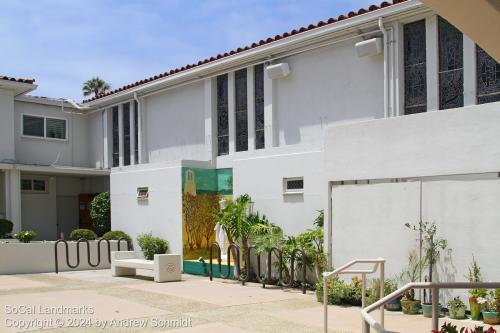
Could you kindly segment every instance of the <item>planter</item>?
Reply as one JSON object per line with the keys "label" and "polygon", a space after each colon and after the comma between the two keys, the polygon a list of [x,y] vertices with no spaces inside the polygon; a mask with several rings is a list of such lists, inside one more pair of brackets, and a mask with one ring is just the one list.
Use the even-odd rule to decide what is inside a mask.
{"label": "planter", "polygon": [[420,305],[420,300],[401,300],[401,304],[403,313],[412,315],[421,313],[420,312],[421,304]]}
{"label": "planter", "polygon": [[[422,312],[424,317],[432,318],[432,303],[423,303],[422,306]],[[442,313],[441,312],[441,308],[442,308],[441,304],[438,304],[438,314]]]}
{"label": "planter", "polygon": [[401,301],[400,299],[396,299],[389,302],[385,305],[385,309],[389,311],[401,311]]}
{"label": "planter", "polygon": [[470,309],[471,317],[472,320],[480,320],[481,314],[481,304],[477,303],[477,299],[474,297],[470,297],[469,300]]}
{"label": "planter", "polygon": [[466,310],[465,306],[457,308],[450,308],[449,311],[449,317],[452,319],[464,319]]}
{"label": "planter", "polygon": [[496,312],[492,312],[484,311],[482,313],[483,317],[483,321],[485,324],[494,325],[500,324],[500,313]]}

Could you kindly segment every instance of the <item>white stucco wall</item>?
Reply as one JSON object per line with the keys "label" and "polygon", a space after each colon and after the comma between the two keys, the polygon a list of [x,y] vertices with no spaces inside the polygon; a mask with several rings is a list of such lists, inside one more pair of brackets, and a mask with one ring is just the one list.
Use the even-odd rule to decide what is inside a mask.
{"label": "white stucco wall", "polygon": [[[400,273],[408,264],[407,255],[409,250],[417,247],[418,233],[405,228],[404,223],[418,224],[421,208],[423,221],[436,222],[438,229],[438,236],[448,240],[449,250],[442,254],[434,279],[441,281],[464,281],[473,254],[481,267],[485,281],[496,281],[500,276],[500,267],[491,263],[497,262],[497,255],[500,250],[496,232],[500,218],[500,207],[497,203],[500,196],[500,178],[495,174],[475,176],[471,175],[464,177],[447,177],[424,179],[422,186],[422,202],[420,206],[420,182],[387,183],[364,185],[343,185],[334,187],[332,192],[333,220],[333,257],[335,268],[355,258],[382,257],[386,259],[386,277],[393,277]],[[448,299],[453,295],[463,295],[463,291],[442,291],[441,296]]]}
{"label": "white stucco wall", "polygon": [[145,141],[148,158],[151,163],[184,159],[200,160],[206,158],[205,135],[205,128],[204,107],[205,99],[203,82],[199,82],[161,93],[145,98],[143,105],[143,115],[145,122]]}
{"label": "white stucco wall", "polygon": [[[15,135],[16,160],[20,163],[50,165],[54,163],[58,165],[87,167],[89,164],[89,135],[88,118],[84,115],[65,113],[62,112],[61,107],[17,101],[15,103],[15,117],[14,121]],[[22,136],[22,114],[27,114],[62,118],[67,120],[67,140],[51,140],[39,138],[28,138]],[[71,111],[66,108],[65,111]]]}
{"label": "white stucco wall", "polygon": [[[170,163],[159,163],[137,166],[131,166],[121,169],[113,169],[111,176],[111,210],[112,230],[121,230],[129,234],[133,239],[137,248],[136,238],[139,234],[151,232],[155,236],[168,240],[170,245],[169,253],[182,254],[182,202],[181,165],[180,161]],[[137,187],[149,187],[149,199],[145,201],[137,200]]]}
{"label": "white stucco wall", "polygon": [[3,160],[10,160],[14,159],[15,155],[14,151],[14,130],[13,126],[14,120],[14,99],[13,92],[2,89],[0,89],[0,157],[0,162]]}
{"label": "white stucco wall", "polygon": [[102,111],[98,111],[90,114],[87,116],[88,122],[88,141],[87,145],[88,149],[88,166],[94,168],[104,168],[103,155],[104,146],[103,139],[103,130]]}
{"label": "white stucco wall", "polygon": [[323,130],[326,125],[348,120],[353,121],[383,117],[383,55],[361,58],[357,56],[354,45],[357,40],[352,40],[280,60],[288,63],[291,69],[290,76],[273,81],[273,109],[276,113],[276,128],[279,132],[279,146],[315,142],[320,146],[323,141]]}
{"label": "white stucco wall", "polygon": [[[294,153],[281,149],[274,149],[275,155],[233,160],[233,192],[235,197],[247,193],[251,196],[255,203],[254,210],[266,215],[270,221],[279,225],[283,228],[285,234],[294,235],[312,227],[313,220],[317,215],[319,210],[323,208],[322,192],[323,170],[321,166],[323,156],[321,151],[299,152]],[[283,178],[290,177],[304,177],[304,193],[283,195]]]}
{"label": "white stucco wall", "polygon": [[5,181],[4,177],[6,176],[4,174],[1,170],[0,173],[0,219],[2,218],[6,218],[6,214],[5,190]]}
{"label": "white stucco wall", "polygon": [[325,159],[328,180],[350,180],[443,175],[488,172],[499,172],[500,159],[500,102],[451,110],[432,112],[387,119],[370,121],[347,125],[329,127],[325,134]]}

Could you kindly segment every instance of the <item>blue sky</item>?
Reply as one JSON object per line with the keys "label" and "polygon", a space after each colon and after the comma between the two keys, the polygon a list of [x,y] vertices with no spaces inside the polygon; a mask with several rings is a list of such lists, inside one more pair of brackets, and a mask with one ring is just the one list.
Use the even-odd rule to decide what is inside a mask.
{"label": "blue sky", "polygon": [[114,88],[190,63],[293,29],[364,7],[377,2],[373,0],[262,0],[247,1],[215,0],[7,0],[2,0],[2,10],[0,14],[0,74],[17,77],[34,78],[39,86],[34,95],[72,98],[78,101],[82,99],[81,88],[83,82],[95,75],[102,77]]}

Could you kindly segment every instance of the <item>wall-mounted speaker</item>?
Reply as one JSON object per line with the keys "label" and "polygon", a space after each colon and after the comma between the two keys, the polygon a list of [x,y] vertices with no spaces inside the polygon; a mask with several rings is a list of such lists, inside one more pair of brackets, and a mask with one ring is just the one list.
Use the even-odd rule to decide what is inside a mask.
{"label": "wall-mounted speaker", "polygon": [[376,37],[378,38],[374,38],[359,42],[355,44],[356,52],[358,56],[359,57],[372,56],[380,54],[383,51],[382,38]]}
{"label": "wall-mounted speaker", "polygon": [[270,65],[266,67],[266,71],[268,76],[271,80],[283,78],[289,75],[290,73],[290,68],[288,64],[289,63],[278,63],[280,64],[276,64]]}

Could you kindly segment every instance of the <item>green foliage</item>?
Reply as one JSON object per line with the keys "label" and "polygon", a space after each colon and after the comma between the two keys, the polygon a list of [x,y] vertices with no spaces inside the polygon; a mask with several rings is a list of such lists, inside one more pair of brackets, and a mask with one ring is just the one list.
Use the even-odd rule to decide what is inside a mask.
{"label": "green foliage", "polygon": [[71,232],[70,237],[71,240],[76,241],[80,239],[93,240],[97,239],[97,235],[92,230],[86,229],[76,229]]}
{"label": "green foliage", "polygon": [[279,226],[269,222],[264,216],[259,222],[254,224],[251,228],[251,240],[252,244],[255,248],[255,254],[261,254],[268,251],[274,247],[281,249],[284,243],[284,238],[282,230]]}
{"label": "green foliage", "polygon": [[96,96],[101,93],[103,93],[109,90],[111,86],[102,79],[98,77],[93,77],[93,78],[87,81],[83,84],[82,91],[84,96],[88,96],[92,94]]}
{"label": "green foliage", "polygon": [[[380,279],[376,278],[378,279],[373,279],[369,288],[367,292],[369,296],[368,296],[366,301],[368,305],[372,304],[380,299]],[[393,292],[397,290],[397,283],[396,279],[389,279],[384,281],[384,295],[386,296]]]}
{"label": "green foliage", "polygon": [[324,210],[322,209],[323,210],[318,210],[318,215],[315,219],[313,223],[315,226],[319,227],[323,227],[324,225]]}
{"label": "green foliage", "polygon": [[[404,284],[419,281],[420,277],[420,273],[427,264],[427,257],[422,257],[424,258],[419,259],[417,254],[415,250],[413,250],[408,253],[408,266],[401,272],[399,276],[399,280]],[[411,289],[404,294],[404,298],[407,300],[413,301],[415,296],[415,290]]]}
{"label": "green foliage", "polygon": [[0,238],[4,238],[8,236],[12,231],[13,227],[13,223],[9,220],[5,219],[0,219]]}
{"label": "green foliage", "polygon": [[91,206],[90,216],[93,221],[94,232],[95,231],[97,235],[101,236],[105,233],[109,231],[111,227],[110,220],[110,197],[109,192],[102,192],[93,199]]}
{"label": "green foliage", "polygon": [[132,240],[130,236],[126,233],[122,231],[116,230],[114,231],[109,231],[105,233],[102,237],[102,239],[111,240],[118,240],[122,238],[124,238],[128,240],[131,245],[132,241]]}
{"label": "green foliage", "polygon": [[[362,280],[357,278],[353,278],[350,284],[348,284],[342,280],[338,275],[328,279],[328,304],[333,305],[361,305],[362,293]],[[323,278],[316,285],[316,291],[319,301],[323,301]]]}
{"label": "green foliage", "polygon": [[459,331],[457,327],[457,326],[450,323],[444,323],[442,325],[440,330],[433,330],[432,333],[496,333],[496,331],[493,327],[489,327],[489,328],[485,330],[483,326],[476,326],[473,328],[462,327]]}
{"label": "green foliage", "polygon": [[14,237],[19,240],[19,241],[24,243],[28,243],[32,240],[37,236],[37,233],[35,231],[29,230],[25,230],[27,231],[21,231],[15,234]]}
{"label": "green foliage", "polygon": [[449,301],[447,305],[450,310],[455,311],[462,308],[466,308],[466,306],[464,302],[459,298],[461,297],[456,297]]}
{"label": "green foliage", "polygon": [[240,196],[233,201],[228,202],[225,208],[221,210],[217,213],[217,217],[218,221],[222,226],[226,232],[230,241],[242,243],[242,242],[247,241],[250,235],[252,224],[250,223],[255,222],[255,219],[248,218],[248,211],[251,200],[250,195],[246,194]]}
{"label": "green foliage", "polygon": [[167,241],[160,238],[152,236],[152,232],[149,233],[142,234],[137,237],[137,241],[142,250],[144,254],[145,259],[149,260],[153,260],[155,254],[165,254],[170,246]]}
{"label": "green foliage", "polygon": [[[474,257],[473,255],[471,263],[468,268],[468,273],[466,277],[468,281],[474,283],[478,282],[482,282],[482,275],[480,267]],[[473,289],[469,290],[469,295],[474,298],[478,299],[479,298],[483,298],[487,296],[487,290],[483,288],[475,288],[477,289]]]}

